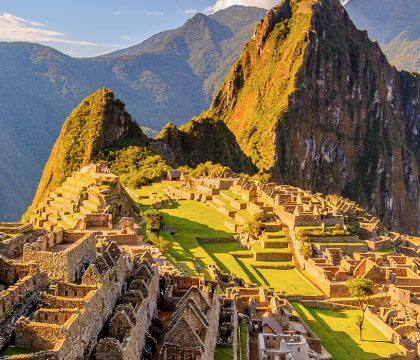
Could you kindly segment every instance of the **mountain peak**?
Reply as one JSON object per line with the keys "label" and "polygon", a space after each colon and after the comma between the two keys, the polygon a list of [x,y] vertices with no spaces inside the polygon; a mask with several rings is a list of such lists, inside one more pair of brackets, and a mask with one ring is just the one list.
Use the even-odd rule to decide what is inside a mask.
{"label": "mountain peak", "polygon": [[269,171],[283,182],[316,191],[340,193],[357,201],[380,217],[388,227],[412,233],[420,230],[417,219],[420,213],[419,152],[418,141],[411,135],[420,133],[418,98],[419,79],[406,73],[402,74],[389,64],[377,43],[370,41],[366,31],[357,30],[339,0],[284,0],[268,12],[264,20],[257,25],[253,36],[245,46],[238,61],[233,66],[222,87],[215,97],[208,115],[222,119],[235,135],[242,150],[261,171]]}
{"label": "mountain peak", "polygon": [[90,163],[100,152],[107,148],[119,143],[127,144],[144,145],[147,139],[138,125],[132,120],[130,115],[125,110],[125,105],[119,100],[115,98],[111,90],[104,88],[96,91],[84,99],[71,113],[65,121],[60,134],[53,148],[45,167],[31,207],[36,208],[39,203],[46,197],[48,193],[54,190],[73,172],[78,170],[82,165]]}

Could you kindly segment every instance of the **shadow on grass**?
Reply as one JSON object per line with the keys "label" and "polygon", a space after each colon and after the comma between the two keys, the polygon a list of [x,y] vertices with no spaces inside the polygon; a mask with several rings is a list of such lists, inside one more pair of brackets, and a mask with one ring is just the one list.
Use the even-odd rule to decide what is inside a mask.
{"label": "shadow on grass", "polygon": [[259,286],[261,286],[261,283],[249,269],[246,264],[245,264],[238,258],[235,259],[244,272],[248,277],[250,279],[251,283],[253,283]]}
{"label": "shadow on grass", "polygon": [[[330,326],[318,313],[318,311],[322,311],[327,309],[308,308],[307,309],[314,319],[314,320],[307,319],[305,315],[300,313],[306,323],[310,326],[312,330],[316,332],[321,338],[323,346],[330,352],[334,359],[347,360],[352,360],[356,359],[363,360],[369,360],[384,359],[376,353],[368,352],[364,351],[356,341],[350,335],[343,331],[335,331]],[[341,310],[334,310],[334,316],[340,318],[347,318],[350,317]],[[379,342],[383,342],[392,344],[392,342],[382,341],[376,341]]]}
{"label": "shadow on grass", "polygon": [[254,266],[251,265],[254,270],[262,280],[266,286],[270,286],[270,284],[266,278],[259,269]]}

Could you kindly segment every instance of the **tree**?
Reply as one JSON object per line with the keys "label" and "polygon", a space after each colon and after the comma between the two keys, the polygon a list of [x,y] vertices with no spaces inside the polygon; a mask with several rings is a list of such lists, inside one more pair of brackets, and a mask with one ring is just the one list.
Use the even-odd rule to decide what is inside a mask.
{"label": "tree", "polygon": [[159,235],[160,231],[164,225],[164,221],[163,216],[161,212],[155,209],[151,209],[144,212],[143,216],[146,222],[146,230],[150,232]]}
{"label": "tree", "polygon": [[301,254],[306,260],[311,257],[312,257],[313,253],[312,247],[310,243],[306,242],[303,242],[302,246],[300,250]]}
{"label": "tree", "polygon": [[358,319],[356,324],[359,328],[359,334],[360,340],[364,340],[362,338],[363,322],[364,324],[365,313],[367,309],[369,300],[373,294],[374,282],[369,279],[359,278],[355,278],[350,280],[346,284],[350,294],[350,296],[358,299],[359,306],[362,311],[362,316]]}
{"label": "tree", "polygon": [[263,215],[264,214],[255,214],[252,219],[248,221],[247,222],[245,226],[245,231],[254,239],[258,239],[262,234],[265,230],[265,226],[262,221]]}

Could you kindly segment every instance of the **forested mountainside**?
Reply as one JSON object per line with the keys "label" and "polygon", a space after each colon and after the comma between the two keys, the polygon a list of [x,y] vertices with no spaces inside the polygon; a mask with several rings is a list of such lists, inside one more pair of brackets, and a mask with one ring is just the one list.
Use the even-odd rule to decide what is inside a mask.
{"label": "forested mountainside", "polygon": [[0,157],[0,219],[5,220],[17,219],[30,202],[48,155],[67,115],[83,98],[100,88],[111,88],[127,105],[127,109],[140,124],[158,131],[168,120],[180,125],[209,106],[215,88],[219,87],[230,67],[239,55],[241,49],[251,35],[257,21],[264,17],[266,10],[252,7],[235,6],[208,16],[198,13],[179,28],[158,34],[141,44],[132,48],[96,58],[82,59],[71,58],[51,48],[31,43],[0,43],[0,92],[2,99],[0,106],[0,142],[1,146]]}

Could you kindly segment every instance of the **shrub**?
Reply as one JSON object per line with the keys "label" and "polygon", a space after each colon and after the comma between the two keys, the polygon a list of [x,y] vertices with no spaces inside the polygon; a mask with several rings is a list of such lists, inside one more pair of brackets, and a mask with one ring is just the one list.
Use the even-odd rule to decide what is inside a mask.
{"label": "shrub", "polygon": [[160,231],[164,224],[164,221],[163,216],[161,212],[155,209],[151,209],[144,212],[143,216],[146,222],[146,228],[149,232],[157,234],[159,234]]}
{"label": "shrub", "polygon": [[100,154],[99,158],[107,161],[112,172],[120,176],[122,182],[126,187],[138,188],[144,185],[148,185],[152,182],[158,182],[165,176],[170,167],[161,156],[156,155],[146,148],[137,146],[130,146],[123,149],[112,149]]}
{"label": "shrub", "polygon": [[310,243],[304,242],[300,250],[301,255],[306,259],[308,259],[313,256],[313,251],[311,246]]}
{"label": "shrub", "polygon": [[260,237],[265,230],[265,226],[262,221],[263,215],[264,214],[255,214],[252,219],[248,221],[245,225],[245,230],[252,238],[257,239]]}

